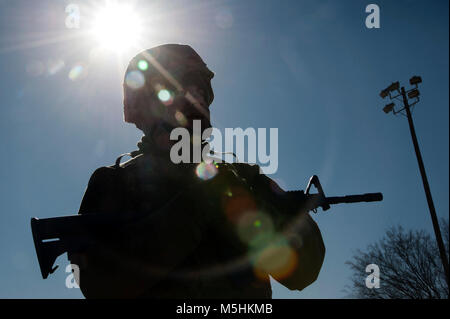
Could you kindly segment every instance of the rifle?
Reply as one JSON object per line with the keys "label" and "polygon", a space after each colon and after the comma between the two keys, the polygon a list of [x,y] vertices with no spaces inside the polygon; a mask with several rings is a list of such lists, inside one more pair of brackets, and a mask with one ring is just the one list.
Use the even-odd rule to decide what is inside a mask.
{"label": "rifle", "polygon": [[[91,237],[91,234],[103,231],[113,230],[114,228],[118,228],[125,223],[136,221],[136,216],[118,215],[108,215],[96,213],[64,216],[51,218],[31,218],[31,228],[36,252],[42,276],[44,280],[59,267],[53,266],[58,256],[66,252],[76,252],[93,243],[95,239]],[[305,201],[305,210],[317,213],[317,208],[320,207],[325,211],[329,209],[331,205],[343,203],[351,203],[381,201],[383,197],[382,193],[370,193],[337,197],[326,197],[324,193],[318,177],[315,175],[310,178],[305,191],[301,190],[286,192],[290,201]],[[315,186],[318,192],[315,194],[309,194],[311,186]]]}

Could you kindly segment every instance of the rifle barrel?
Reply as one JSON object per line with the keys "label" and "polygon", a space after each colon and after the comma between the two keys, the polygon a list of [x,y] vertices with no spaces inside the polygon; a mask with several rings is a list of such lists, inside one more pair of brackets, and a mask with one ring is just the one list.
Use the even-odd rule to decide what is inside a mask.
{"label": "rifle barrel", "polygon": [[326,200],[328,204],[352,203],[361,202],[367,202],[382,201],[383,197],[382,193],[365,193],[367,194],[353,195],[344,196],[330,197],[326,197]]}

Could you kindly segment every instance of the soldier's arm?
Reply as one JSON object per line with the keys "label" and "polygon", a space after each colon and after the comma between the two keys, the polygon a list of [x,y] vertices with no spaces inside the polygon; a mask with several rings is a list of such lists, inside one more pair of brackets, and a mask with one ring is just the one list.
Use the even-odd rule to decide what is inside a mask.
{"label": "soldier's arm", "polygon": [[302,290],[316,280],[322,266],[325,254],[325,248],[322,236],[319,228],[308,212],[302,209],[302,203],[292,203],[284,190],[274,181],[265,175],[259,173],[259,168],[256,164],[252,166],[248,165],[247,170],[251,170],[247,174],[249,183],[253,188],[258,197],[263,198],[273,209],[273,217],[278,225],[279,229],[288,240],[291,249],[296,252],[292,255],[294,267],[289,273],[283,272],[281,274],[276,271],[269,273],[276,280],[291,290]]}

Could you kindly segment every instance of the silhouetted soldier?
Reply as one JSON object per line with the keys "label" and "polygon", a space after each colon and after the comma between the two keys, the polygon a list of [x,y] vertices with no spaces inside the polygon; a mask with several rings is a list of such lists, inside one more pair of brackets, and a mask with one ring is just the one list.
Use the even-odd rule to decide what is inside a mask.
{"label": "silhouetted soldier", "polygon": [[129,153],[133,158],[124,163],[120,163],[122,156],[118,158],[115,165],[97,169],[91,177],[78,213],[124,214],[136,217],[134,222],[126,223],[115,233],[100,229],[95,234],[95,244],[83,253],[69,255],[69,260],[80,267],[80,288],[86,298],[124,297],[179,298],[272,298],[269,274],[291,290],[301,290],[315,281],[321,268],[325,250],[320,231],[300,202],[288,200],[285,192],[272,180],[259,172],[258,165],[219,163],[173,163],[170,158],[170,148],[175,142],[168,137],[174,127],[185,127],[192,133],[194,119],[201,120],[202,129],[211,127],[209,107],[214,97],[210,82],[214,75],[194,50],[188,45],[167,44],[144,51],[132,59],[126,72],[124,87],[124,113],[126,122],[133,123],[146,134],[138,144],[139,150]]}

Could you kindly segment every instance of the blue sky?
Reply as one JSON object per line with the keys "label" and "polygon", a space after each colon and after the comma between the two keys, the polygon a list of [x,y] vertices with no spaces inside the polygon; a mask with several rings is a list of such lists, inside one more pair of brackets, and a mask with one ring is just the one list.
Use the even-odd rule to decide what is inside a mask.
{"label": "blue sky", "polygon": [[[275,283],[273,289],[275,298],[342,298],[351,273],[345,263],[356,249],[362,249],[380,238],[389,226],[400,224],[407,228],[421,228],[433,231],[406,118],[383,114],[382,107],[387,103],[379,97],[380,90],[397,80],[407,87],[409,78],[414,75],[422,76],[421,101],[415,108],[413,116],[437,212],[440,217],[448,216],[449,208],[449,83],[448,1],[376,1],[381,10],[381,29],[365,28],[365,6],[373,2],[356,0],[348,1],[217,1],[195,0],[188,3],[184,1],[141,1],[137,3],[138,13],[146,19],[146,34],[140,46],[147,48],[164,43],[186,43],[195,48],[216,75],[212,82],[216,98],[211,108],[212,124],[220,129],[227,127],[279,128],[279,170],[272,176],[285,190],[303,189],[311,175],[318,174],[326,194],[332,196],[381,191],[384,195],[384,202],[337,206],[313,216],[322,232],[327,251],[323,267],[317,281],[302,292],[293,292]],[[123,122],[122,107],[122,91],[123,67],[138,50],[129,50],[119,57],[113,52],[93,51],[97,44],[91,36],[84,35],[93,9],[91,1],[82,1],[81,28],[77,30],[65,28],[65,7],[70,1],[22,1],[0,0],[0,139],[2,147],[0,162],[0,200],[2,204],[0,219],[0,298],[82,298],[80,290],[65,288],[67,257],[58,258],[61,268],[47,280],[41,279],[29,226],[30,217],[49,217],[76,213],[89,178],[97,167],[111,165],[119,154],[134,150],[142,134],[134,126]],[[77,64],[83,68],[80,74],[69,73]]]}

